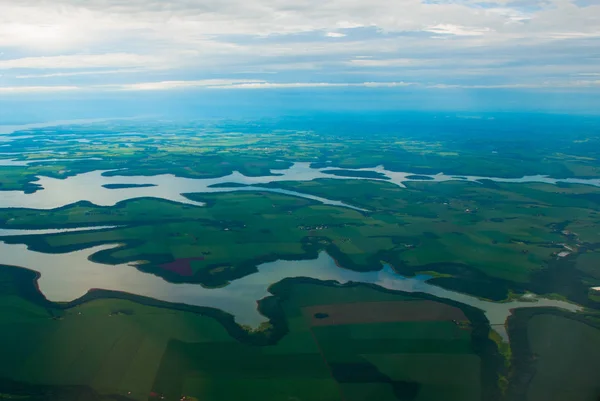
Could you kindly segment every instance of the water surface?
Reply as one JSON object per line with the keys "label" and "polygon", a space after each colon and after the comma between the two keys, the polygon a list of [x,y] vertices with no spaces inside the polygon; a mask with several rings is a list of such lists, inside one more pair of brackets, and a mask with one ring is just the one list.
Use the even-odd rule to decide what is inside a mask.
{"label": "water surface", "polygon": [[14,159],[0,159],[0,167],[17,166],[24,166],[39,165],[44,164],[65,162],[74,161],[86,161],[103,160],[100,158],[93,157],[91,158],[69,158],[35,159],[24,160]]}
{"label": "water surface", "polygon": [[[113,229],[119,226],[92,226],[90,227],[67,228],[55,229],[6,229],[0,228],[0,238],[10,236],[33,235],[42,235],[72,232],[86,231],[108,229]],[[2,263],[3,258],[4,254],[0,258],[0,263]]]}
{"label": "water surface", "polygon": [[357,272],[339,267],[327,253],[321,252],[317,259],[297,261],[277,261],[258,265],[258,272],[238,279],[223,287],[209,289],[196,284],[177,284],[168,282],[157,276],[139,271],[135,266],[129,264],[107,265],[93,262],[88,259],[93,253],[114,248],[119,245],[103,245],[63,254],[46,254],[29,250],[22,244],[7,244],[0,241],[1,264],[24,267],[41,273],[38,284],[41,292],[51,301],[66,302],[79,298],[94,288],[126,292],[169,302],[217,308],[233,315],[238,323],[255,327],[267,319],[257,311],[257,301],[269,295],[268,286],[287,278],[304,277],[327,281],[336,281],[341,284],[351,282],[368,283],[392,290],[410,292],[421,292],[473,306],[483,310],[493,327],[504,339],[508,340],[504,325],[513,308],[526,307],[551,306],[573,311],[581,310],[579,306],[562,301],[542,299],[501,303],[485,301],[472,296],[452,291],[427,283],[431,277],[424,275],[408,278],[399,275],[386,265],[381,271],[367,272]]}
{"label": "water surface", "polygon": [[[150,176],[107,176],[105,171],[94,171],[77,175],[62,179],[40,176],[36,183],[44,188],[32,194],[26,194],[21,191],[3,191],[0,200],[0,208],[21,208],[52,209],[85,200],[100,206],[111,206],[125,200],[146,197],[159,198],[199,206],[204,204],[189,199],[182,195],[186,193],[207,193],[241,191],[268,191],[297,196],[318,201],[322,203],[363,210],[339,201],[282,189],[256,187],[264,184],[288,181],[310,181],[324,178],[335,179],[367,180],[389,182],[404,188],[404,182],[417,181],[438,182],[459,180],[476,182],[482,179],[488,179],[499,182],[518,183],[537,182],[551,184],[563,182],[600,186],[600,179],[556,179],[545,176],[533,176],[514,179],[472,176],[456,177],[443,174],[432,175],[426,180],[408,178],[414,173],[391,172],[380,167],[369,169],[359,169],[355,171],[376,171],[386,175],[390,180],[358,177],[344,177],[327,174],[322,171],[336,169],[331,167],[321,169],[310,167],[310,163],[294,163],[289,169],[273,170],[271,175],[256,177],[248,177],[238,172],[225,176],[216,178],[198,179],[179,177],[170,174]],[[125,188],[116,190],[104,188],[104,186],[118,184],[155,185],[147,187]],[[215,188],[214,185],[227,183],[242,184],[243,187]]]}

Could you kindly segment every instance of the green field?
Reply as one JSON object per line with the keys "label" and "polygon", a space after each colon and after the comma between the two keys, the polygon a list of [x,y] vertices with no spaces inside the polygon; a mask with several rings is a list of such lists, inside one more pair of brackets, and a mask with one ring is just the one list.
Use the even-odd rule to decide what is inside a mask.
{"label": "green field", "polygon": [[0,319],[0,336],[3,352],[0,376],[13,382],[0,381],[0,393],[16,395],[17,382],[24,398],[34,397],[39,386],[47,386],[50,395],[74,387],[82,394],[92,392],[102,396],[119,395],[136,400],[146,400],[153,392],[167,400],[179,400],[183,395],[205,400],[225,400],[243,397],[268,400],[311,399],[336,400],[368,400],[381,396],[391,399],[435,400],[443,392],[448,400],[480,400],[484,379],[488,394],[494,394],[497,356],[486,335],[489,329],[479,312],[469,308],[465,312],[472,321],[459,327],[453,321],[409,321],[390,323],[338,325],[312,328],[302,308],[318,305],[343,305],[354,302],[366,302],[374,308],[382,302],[418,302],[419,297],[387,292],[364,286],[333,287],[316,282],[282,282],[270,290],[277,296],[270,299],[271,307],[282,312],[270,324],[286,328],[287,334],[271,340],[270,345],[252,345],[247,337],[234,338],[223,322],[192,308],[188,311],[172,309],[169,305],[149,306],[143,298],[95,298],[63,306],[49,303],[41,298],[33,286],[33,274],[20,269],[4,268],[0,271],[0,307],[4,311]]}
{"label": "green field", "polygon": [[[310,200],[271,193],[234,192],[215,194],[187,194],[189,198],[207,203],[207,207],[198,207],[154,199],[137,199],[123,202],[113,207],[100,207],[82,203],[49,211],[6,209],[0,212],[0,219],[7,227],[30,228],[68,227],[95,224],[116,224],[119,228],[94,232],[11,238],[10,242],[26,242],[35,249],[47,252],[62,252],[105,243],[122,243],[123,247],[93,255],[95,260],[110,263],[121,263],[142,260],[150,262],[140,267],[174,281],[200,282],[209,285],[219,285],[254,271],[257,264],[282,258],[314,258],[318,249],[325,249],[345,267],[363,271],[379,269],[383,260],[403,274],[411,275],[425,270],[445,276],[433,280],[443,286],[494,300],[506,299],[510,291],[549,294],[557,293],[579,303],[594,303],[588,296],[589,287],[600,285],[600,279],[595,268],[600,217],[594,197],[600,190],[594,187],[509,184],[495,184],[491,186],[464,182],[428,183],[408,183],[405,189],[383,182],[347,180],[318,180],[309,182],[284,182],[277,185],[283,188],[341,200],[371,210],[365,213],[344,208],[322,205]],[[161,265],[181,259],[203,257],[191,263],[192,274],[185,277],[163,269]],[[562,259],[555,255],[568,249],[570,256]]]}
{"label": "green field", "polygon": [[[547,315],[539,315],[532,318],[528,326],[529,341],[533,351],[538,357],[536,364],[536,373],[529,389],[527,399],[531,401],[570,400],[574,401],[592,399],[600,393],[600,330],[562,317]],[[570,344],[568,349],[558,346],[558,344]]]}
{"label": "green field", "polygon": [[[590,185],[498,182],[487,178],[471,183],[464,176],[519,178],[526,175],[589,179],[600,177],[600,140],[598,120],[586,117],[548,116],[542,118],[502,115],[476,121],[442,113],[434,115],[344,117],[331,115],[254,120],[153,121],[143,119],[53,127],[20,132],[2,144],[2,159],[32,162],[51,158],[59,161],[0,167],[0,198],[16,190],[45,195],[37,176],[61,179],[102,169],[107,177],[168,174],[191,178],[215,178],[238,172],[246,176],[267,176],[300,161],[322,169],[328,178],[306,181],[274,182],[266,186],[339,201],[364,210],[322,204],[316,201],[257,189],[236,192],[239,182],[216,184],[226,192],[182,194],[190,200],[205,203],[203,207],[154,198],[133,198],[105,208],[83,201],[51,210],[0,208],[0,229],[41,229],[116,226],[108,229],[0,238],[3,242],[28,245],[31,250],[49,253],[69,252],[102,244],[120,245],[90,256],[93,261],[109,264],[139,262],[135,268],[173,282],[216,287],[255,273],[259,264],[284,259],[313,259],[324,250],[344,269],[378,272],[386,263],[400,275],[429,274],[428,283],[493,301],[519,299],[528,292],[577,303],[586,309],[574,314],[546,308],[517,309],[508,320],[509,343],[504,342],[479,310],[419,293],[390,292],[374,285],[347,284],[292,278],[273,284],[257,308],[269,321],[256,328],[237,325],[233,316],[220,310],[165,302],[132,294],[95,290],[70,303],[51,303],[37,290],[35,272],[0,264],[0,400],[55,401],[219,401],[242,400],[279,401],[595,401],[600,393],[600,293],[590,289],[600,285],[600,188]],[[355,170],[380,166],[424,181],[396,185],[377,171]],[[140,185],[132,183],[105,185],[112,195]],[[442,172],[456,177],[456,181],[436,182],[429,177]]]}
{"label": "green field", "polygon": [[557,311],[528,309],[521,310],[509,320],[513,349],[513,364],[514,368],[512,384],[509,393],[516,399],[523,399],[527,401],[556,401],[569,400],[576,401],[595,400],[600,392],[600,319],[594,314],[584,317]]}
{"label": "green field", "polygon": [[[62,126],[19,132],[14,135],[43,136],[53,141],[44,143],[43,151],[53,151],[58,158],[102,158],[94,161],[71,161],[11,169],[16,175],[0,167],[0,189],[36,189],[31,186],[35,174],[64,177],[87,171],[121,169],[120,175],[174,174],[180,176],[201,178],[223,176],[237,170],[247,175],[265,175],[272,169],[284,168],[297,161],[313,162],[324,167],[356,168],[383,165],[389,170],[426,174],[478,175],[482,176],[519,177],[526,175],[547,174],[557,177],[598,177],[600,170],[598,166],[600,143],[596,121],[566,116],[545,116],[546,120],[536,119],[536,125],[527,120],[505,116],[489,120],[468,121],[459,117],[426,115],[387,119],[358,114],[347,120],[334,116],[315,117],[306,121],[293,118],[254,121],[238,120],[170,121],[142,120]],[[35,138],[22,137],[11,142],[10,152],[31,151],[19,159],[25,160],[48,159],[48,153],[41,153]],[[481,135],[492,130],[500,135]],[[83,137],[87,142],[73,141]],[[533,140],[540,135],[544,140]]]}
{"label": "green field", "polygon": [[[304,311],[309,306],[345,304],[349,302],[369,302],[374,309],[380,301],[410,302],[416,298],[382,292],[362,286],[343,288],[328,287],[317,284],[294,284],[290,282],[276,286],[272,291],[283,299],[282,305],[290,332],[277,345],[258,349],[250,349],[223,343],[215,344],[174,341],[170,343],[154,386],[154,391],[169,397],[179,394],[207,400],[236,399],[243,397],[271,400],[305,399],[342,400],[402,399],[419,400],[436,400],[443,393],[446,400],[476,400],[482,397],[483,364],[487,370],[492,367],[495,354],[477,354],[472,343],[485,341],[468,328],[462,329],[451,321],[428,322],[410,321],[394,323],[359,324],[312,327]],[[489,392],[496,384],[486,382]]]}

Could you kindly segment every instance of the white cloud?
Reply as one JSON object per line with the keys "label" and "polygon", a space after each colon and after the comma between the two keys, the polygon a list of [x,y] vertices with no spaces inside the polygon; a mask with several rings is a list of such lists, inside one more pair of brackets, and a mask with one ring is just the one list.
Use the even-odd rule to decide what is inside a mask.
{"label": "white cloud", "polygon": [[118,69],[116,70],[99,70],[89,71],[67,72],[62,72],[43,74],[32,74],[16,75],[15,78],[20,79],[47,78],[67,77],[80,76],[98,75],[117,74],[126,74],[140,72],[140,70],[134,69]]}
{"label": "white cloud", "polygon": [[204,87],[206,88],[217,87],[221,88],[226,87],[234,87],[237,85],[248,85],[265,83],[265,81],[259,80],[235,79],[207,79],[209,80],[175,81],[169,81],[149,82],[129,84],[106,85],[102,86],[103,88],[130,91],[143,91],[164,90],[179,89]]}
{"label": "white cloud", "polygon": [[[342,20],[343,21],[337,21],[335,25],[339,28],[344,29],[349,29],[358,28],[366,26],[364,23],[358,22]],[[368,24],[366,25],[371,25],[372,24]]]}
{"label": "white cloud", "polygon": [[80,54],[60,56],[52,56],[30,57],[4,60],[0,60],[0,70],[17,69],[67,69],[90,68],[123,67],[141,67],[159,63],[157,57],[126,53],[109,53],[107,54]]}
{"label": "white cloud", "polygon": [[431,26],[424,29],[424,31],[430,32],[438,34],[448,34],[460,36],[479,36],[483,35],[491,30],[490,28],[470,28],[462,26],[450,24],[436,24],[438,25]]}
{"label": "white cloud", "polygon": [[385,59],[374,59],[358,58],[358,59],[349,60],[348,64],[355,66],[366,67],[400,67],[420,65],[427,64],[428,60],[413,59],[409,58]]}
{"label": "white cloud", "polygon": [[[217,75],[230,76],[240,71],[277,71],[285,79],[321,82],[336,74],[354,74],[361,67],[369,80],[430,80],[397,74],[384,79],[385,68],[401,70],[422,66],[430,73],[434,64],[446,67],[432,82],[442,81],[449,75],[466,77],[477,60],[497,57],[505,61],[496,66],[490,65],[483,75],[493,78],[490,82],[512,82],[515,70],[509,70],[506,65],[536,67],[561,65],[566,67],[549,78],[567,78],[587,70],[579,67],[599,62],[592,58],[600,44],[600,3],[590,1],[588,7],[578,0],[373,0],[369,1],[345,0],[222,0],[52,0],[0,0],[0,70],[12,70],[2,78],[2,85],[16,85],[15,78],[53,78],[57,84],[67,84],[70,76],[90,77],[125,69],[139,69],[138,81],[163,80],[170,83]],[[342,43],[334,39],[346,36]]]}
{"label": "white cloud", "polygon": [[426,85],[415,82],[392,81],[386,82],[271,82],[262,80],[246,79],[210,79],[206,80],[145,82],[130,84],[113,84],[82,86],[26,86],[0,87],[0,93],[5,94],[48,93],[55,92],[76,91],[157,91],[195,89],[213,90],[218,89],[266,89],[337,88],[351,87],[360,88],[400,88],[412,86],[431,89],[550,89],[573,88],[591,88],[600,87],[600,80],[580,80],[572,81],[516,83],[491,85],[475,84],[477,85],[435,83]]}
{"label": "white cloud", "polygon": [[311,82],[290,82],[286,83],[270,82],[262,80],[246,79],[209,79],[207,80],[175,81],[168,81],[146,82],[130,84],[113,84],[82,86],[28,86],[0,87],[0,93],[4,93],[9,94],[41,92],[53,92],[79,90],[128,91],[162,91],[166,90],[204,88],[205,89],[274,89],[297,88],[319,88],[342,87],[367,87],[371,88],[394,87],[402,87],[414,85],[414,83],[402,82],[369,82],[351,83]]}
{"label": "white cloud", "polygon": [[447,58],[395,58],[385,59],[363,58],[355,58],[345,63],[355,67],[380,68],[400,67],[405,68],[418,67],[419,71],[423,72],[423,68],[447,67],[459,67],[466,69],[467,67],[484,66],[492,67],[504,64],[510,60],[498,57],[494,58],[480,58],[469,58],[465,60],[461,59]]}
{"label": "white cloud", "polygon": [[394,87],[402,87],[414,85],[414,83],[400,82],[373,82],[351,83],[339,83],[317,82],[282,83],[260,82],[255,82],[253,83],[243,83],[219,86],[215,86],[212,88],[227,89],[275,89],[298,88],[319,88],[342,87],[369,87],[373,88]]}
{"label": "white cloud", "polygon": [[594,88],[600,86],[600,80],[580,80],[576,81],[544,82],[522,83],[489,85],[482,84],[480,85],[456,84],[438,84],[428,85],[427,88],[438,89],[549,89],[572,88]]}
{"label": "white cloud", "polygon": [[42,0],[0,0],[0,46],[15,47],[74,49],[106,43],[117,45],[124,39],[132,43],[146,43],[153,40],[159,46],[174,44],[192,45],[217,35],[275,35],[319,31],[334,33],[339,29],[371,27],[387,32],[426,31],[457,35],[481,35],[491,32],[536,36],[549,32],[572,32],[584,34],[597,29],[598,6],[578,7],[573,0],[556,0],[540,2],[532,0],[518,2],[498,1],[491,2],[483,9],[480,0],[461,0],[430,2],[419,0],[373,0],[369,2],[352,0],[309,0],[300,3],[293,0],[243,0],[209,1],[171,0],[167,3],[157,0],[88,0],[84,2],[73,0],[56,0],[49,2]]}
{"label": "white cloud", "polygon": [[4,87],[0,86],[0,93],[5,94],[15,94],[36,93],[53,92],[57,92],[72,91],[80,89],[79,87],[75,86],[26,86],[8,87]]}
{"label": "white cloud", "polygon": [[591,32],[560,32],[550,33],[549,36],[554,39],[578,39],[593,38],[600,37],[600,31],[593,31]]}

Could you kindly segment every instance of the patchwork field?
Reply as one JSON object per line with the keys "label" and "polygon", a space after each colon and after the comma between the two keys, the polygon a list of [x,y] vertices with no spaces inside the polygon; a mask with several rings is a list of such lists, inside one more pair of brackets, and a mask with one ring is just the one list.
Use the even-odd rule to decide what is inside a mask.
{"label": "patchwork field", "polygon": [[[504,182],[483,178],[471,183],[464,176],[511,178],[546,174],[555,179],[600,177],[600,121],[591,117],[499,115],[475,119],[441,113],[326,115],[316,114],[309,119],[292,117],[258,120],[148,121],[141,119],[33,129],[0,138],[0,199],[9,200],[0,211],[0,229],[50,229],[113,226],[102,230],[2,237],[3,249],[19,251],[44,263],[44,255],[28,252],[67,253],[105,244],[113,246],[91,255],[90,285],[108,269],[128,268],[137,283],[147,278],[162,285],[142,285],[158,299],[98,289],[70,303],[49,303],[35,286],[35,272],[0,264],[0,399],[35,401],[243,401],[595,401],[600,393],[600,292],[591,289],[600,286],[600,188],[590,185]],[[259,263],[297,259],[310,263],[323,250],[333,257],[329,267],[370,273],[373,285],[316,281],[297,277],[274,283],[256,307],[268,321],[256,327],[238,325],[227,310],[229,298],[220,298],[222,310],[159,301],[161,288],[183,294],[182,288],[223,287],[243,277],[250,292]],[[516,309],[508,322],[509,343],[492,329],[481,310],[425,294],[387,291],[375,285],[396,276],[431,275],[427,284],[489,300],[529,302],[534,294],[579,304],[583,309],[576,313],[536,307]],[[303,182],[290,173],[290,180],[265,184],[269,188],[243,187],[250,177],[275,176],[295,163],[322,169],[326,177]],[[173,190],[175,178],[217,178],[231,175],[238,178],[217,180],[221,193],[200,193],[201,189],[187,190],[188,180]],[[83,200],[96,188],[115,206],[99,206]],[[405,173],[422,182],[393,183],[394,173]],[[341,203],[338,207],[292,194],[288,191]],[[37,200],[62,207],[39,211]],[[437,183],[435,175],[442,172],[455,180]],[[426,278],[405,281],[416,291]],[[390,176],[357,168],[377,169],[382,165]],[[166,187],[165,199],[133,196],[155,196]],[[235,291],[223,291],[235,304]],[[163,182],[150,183],[157,174]],[[87,183],[94,174],[102,179]]]}
{"label": "patchwork field", "polygon": [[[282,299],[282,305],[290,332],[275,345],[257,349],[249,349],[224,343],[214,344],[173,341],[169,344],[153,389],[168,398],[180,394],[202,400],[235,399],[241,397],[281,400],[297,399],[350,400],[396,399],[401,400],[433,400],[442,395],[449,400],[477,400],[482,398],[482,358],[493,364],[494,355],[477,353],[473,342],[483,341],[473,330],[463,311],[455,306],[399,294],[382,292],[365,286],[335,287],[312,283],[298,283],[290,280],[275,286],[272,291]],[[227,372],[228,381],[218,379]],[[353,308],[357,312],[353,317],[350,312]]]}
{"label": "patchwork field", "polygon": [[368,209],[366,213],[344,208],[319,204],[311,200],[271,193],[237,192],[214,194],[188,194],[188,198],[208,203],[204,208],[150,198],[125,201],[113,207],[99,207],[84,202],[49,211],[7,209],[0,211],[0,219],[6,227],[31,228],[69,227],[85,224],[119,225],[115,228],[93,232],[10,238],[8,242],[24,242],[34,249],[46,252],[64,252],[99,244],[118,243],[121,247],[94,255],[93,260],[114,264],[143,260],[139,268],[162,276],[171,281],[199,282],[213,287],[254,272],[257,264],[278,259],[314,258],[318,250],[327,250],[342,266],[360,271],[379,270],[383,262],[391,264],[400,274],[411,275],[424,271],[440,275],[433,281],[442,286],[488,299],[503,300],[512,292],[530,291],[542,294],[559,294],[580,304],[596,305],[595,299],[588,296],[589,288],[600,284],[595,263],[598,253],[600,219],[599,188],[571,185],[558,187],[545,184],[496,184],[492,186],[466,182],[407,183],[408,188],[404,189],[385,182],[348,180],[318,180],[309,182],[278,182],[279,187],[339,200]]}
{"label": "patchwork field", "polygon": [[[450,400],[475,400],[481,397],[484,364],[494,378],[494,347],[483,353],[477,343],[487,342],[483,334],[489,330],[479,312],[468,308],[467,315],[476,317],[474,323],[456,306],[401,293],[386,292],[365,286],[336,287],[317,282],[287,280],[273,287],[270,309],[282,311],[270,324],[288,331],[262,346],[252,345],[244,337],[234,338],[219,319],[201,315],[201,311],[186,311],[147,305],[143,299],[98,298],[63,306],[46,303],[34,289],[32,273],[14,268],[3,268],[1,276],[0,307],[5,310],[0,321],[0,339],[3,345],[3,362],[0,366],[0,376],[14,382],[0,381],[0,393],[34,396],[39,387],[47,386],[48,394],[61,394],[57,389],[75,388],[75,394],[94,393],[104,397],[120,395],[129,399],[142,400],[162,397],[166,400],[178,400],[183,396],[206,400],[222,400],[243,397],[268,400],[311,399],[336,400],[371,400],[375,397],[403,400],[431,400],[443,393]],[[333,314],[325,319],[336,319],[335,311],[347,310],[350,304],[365,312],[359,317],[329,325],[315,324],[313,311],[326,311]],[[383,319],[385,311],[394,311],[395,319]],[[371,319],[369,311],[382,319]],[[428,314],[424,317],[414,311],[420,310]]]}

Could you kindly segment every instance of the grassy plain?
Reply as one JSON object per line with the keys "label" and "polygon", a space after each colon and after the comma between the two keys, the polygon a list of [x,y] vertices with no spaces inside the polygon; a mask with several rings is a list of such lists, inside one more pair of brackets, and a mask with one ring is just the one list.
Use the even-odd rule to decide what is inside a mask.
{"label": "grassy plain", "polygon": [[426,174],[446,173],[456,175],[519,177],[524,175],[547,174],[557,177],[597,177],[599,173],[600,141],[597,119],[565,116],[529,116],[507,115],[486,119],[466,119],[459,116],[431,113],[405,115],[356,113],[350,116],[332,114],[314,115],[304,119],[288,118],[254,121],[213,120],[176,122],[139,120],[53,127],[16,133],[3,151],[11,153],[27,152],[20,160],[38,160],[50,158],[66,159],[95,157],[102,160],[68,161],[40,165],[20,169],[21,177],[11,177],[11,172],[0,170],[0,189],[34,189],[31,185],[35,174],[64,177],[87,171],[119,169],[121,175],[173,174],[189,177],[212,177],[226,175],[236,170],[248,175],[266,175],[270,169],[284,168],[294,161],[313,162],[324,167],[356,168],[383,165],[390,170]]}
{"label": "grassy plain", "polygon": [[518,311],[509,320],[509,330],[513,352],[513,371],[508,393],[509,399],[522,399],[528,401],[550,401],[569,400],[576,401],[595,400],[600,394],[600,319],[593,313],[582,316],[549,309],[545,310],[524,309]]}
{"label": "grassy plain", "polygon": [[[28,243],[35,249],[52,252],[61,252],[103,243],[123,243],[122,247],[94,255],[94,259],[110,263],[146,260],[151,263],[139,267],[175,281],[201,282],[208,285],[219,285],[252,272],[258,263],[281,258],[299,258],[314,257],[318,249],[325,249],[345,267],[363,271],[380,269],[382,261],[390,264],[399,272],[410,275],[423,271],[436,272],[435,282],[446,287],[496,300],[506,299],[510,291],[522,292],[527,290],[547,294],[557,293],[581,303],[593,303],[595,299],[588,297],[589,287],[600,285],[596,267],[600,221],[597,187],[571,185],[558,187],[544,184],[503,184],[485,185],[460,181],[443,183],[411,182],[404,189],[382,181],[325,179],[308,182],[282,182],[277,187],[344,201],[370,210],[364,213],[344,208],[322,205],[310,200],[272,193],[237,192],[213,194],[187,194],[190,199],[207,202],[207,207],[198,207],[154,199],[139,199],[123,202],[113,207],[102,207],[81,203],[49,211],[14,209],[0,211],[0,221],[5,227],[24,228],[74,227],[93,224],[116,224],[118,228],[93,232],[11,238],[7,241]],[[191,262],[192,274],[183,277],[160,267],[165,264],[185,258],[203,258]],[[557,257],[559,252],[569,252],[566,258]]]}
{"label": "grassy plain", "polygon": [[[376,310],[379,304],[425,302],[433,308],[457,308],[440,303],[422,300],[417,296],[382,291],[366,286],[330,286],[323,283],[291,280],[275,285],[271,290],[274,296],[262,302],[272,304],[260,306],[280,311],[278,317],[271,320],[272,325],[284,328],[286,334],[261,345],[248,343],[243,337],[235,338],[219,319],[204,315],[202,311],[172,309],[168,304],[152,306],[142,297],[102,296],[62,305],[46,302],[34,287],[34,273],[20,269],[4,267],[0,272],[0,340],[3,358],[0,368],[0,392],[10,398],[33,399],[40,386],[45,386],[46,399],[59,400],[69,388],[80,397],[95,393],[97,399],[118,398],[136,400],[156,399],[179,400],[183,395],[204,400],[252,399],[271,400],[308,399],[337,400],[370,400],[379,394],[392,399],[433,400],[443,392],[449,400],[476,400],[482,393],[484,379],[488,394],[494,394],[497,357],[493,347],[485,348],[489,327],[479,312],[469,308],[464,312],[470,317],[459,326],[450,320],[410,321],[405,315],[402,322],[372,323],[314,327],[303,312],[310,307],[328,307],[356,302],[366,303]],[[436,374],[425,375],[427,370]]]}
{"label": "grassy plain", "polygon": [[[276,345],[258,350],[247,350],[220,345],[186,343],[178,341],[171,342],[164,358],[153,390],[168,396],[182,393],[199,399],[214,400],[248,397],[262,389],[261,400],[315,399],[334,400],[363,400],[382,399],[433,400],[443,392],[447,400],[461,400],[480,399],[482,392],[482,357],[491,362],[490,355],[478,355],[471,341],[480,341],[468,326],[461,328],[451,321],[406,321],[400,322],[337,324],[322,326],[313,326],[313,317],[306,314],[308,309],[312,312],[320,308],[330,309],[347,305],[351,302],[367,303],[375,312],[380,304],[415,302],[415,298],[400,294],[381,292],[365,286],[332,287],[311,283],[295,283],[288,281],[276,285],[271,291],[280,297],[290,332]],[[233,364],[229,352],[234,352],[242,361]],[[461,376],[453,374],[457,371],[463,371]],[[335,314],[325,318],[335,319]],[[249,379],[247,371],[253,371]]]}
{"label": "grassy plain", "polygon": [[[528,325],[529,340],[534,354],[539,356],[536,362],[536,374],[529,388],[527,399],[531,401],[572,400],[588,400],[600,395],[600,330],[580,322],[575,322],[563,317],[547,315],[533,316]],[[569,344],[569,348],[557,347],[556,344]]]}
{"label": "grassy plain", "polygon": [[[259,305],[272,322],[256,331],[245,331],[222,311],[184,308],[126,294],[102,293],[68,305],[49,304],[32,286],[33,274],[2,266],[0,270],[0,398],[39,400],[128,399],[179,399],[183,394],[201,400],[241,399],[280,400],[497,400],[506,389],[506,399],[547,400],[553,399],[584,400],[597,396],[598,345],[597,313],[574,315],[549,311],[537,315],[518,310],[510,321],[511,347],[499,346],[507,365],[498,354],[498,342],[480,313],[461,306],[469,322],[411,320],[389,316],[420,296],[391,293],[364,286],[336,286],[288,280],[270,288],[275,295]],[[148,260],[138,268],[173,280],[219,285],[253,272],[258,263],[283,258],[310,258],[324,248],[345,268],[376,271],[385,262],[404,275],[432,272],[434,284],[498,301],[526,291],[568,299],[599,310],[600,296],[588,289],[600,285],[600,189],[584,185],[509,184],[494,182],[410,182],[403,189],[384,181],[328,180],[279,183],[274,186],[338,200],[369,210],[363,213],[289,196],[267,193],[187,194],[192,199],[207,202],[202,208],[155,199],[136,199],[105,208],[83,202],[48,211],[18,209],[0,210],[2,228],[44,228],[119,225],[109,230],[4,239],[47,252],[65,252],[98,244],[119,243],[123,246],[93,255],[94,260],[111,263]],[[0,190],[37,191],[36,175],[63,178],[92,170],[110,170],[109,175],[171,174],[199,178],[222,176],[237,171],[249,176],[266,175],[300,161],[347,170],[329,170],[334,175],[377,179],[381,176],[348,169],[381,165],[390,170],[414,173],[515,177],[538,174],[560,177],[599,177],[600,143],[597,120],[556,116],[464,119],[459,116],[395,117],[376,115],[356,120],[333,116],[271,121],[225,121],[192,123],[131,121],[43,129],[6,143],[2,151],[21,154],[18,160],[66,159],[22,167],[0,167]],[[374,308],[369,320],[356,315],[340,324],[317,324],[355,306],[357,311]],[[192,275],[185,277],[163,267],[189,258]],[[92,157],[100,160],[65,160]]]}

